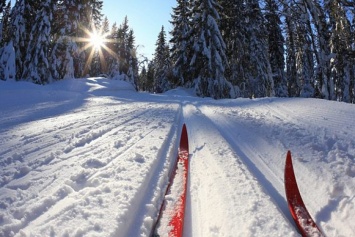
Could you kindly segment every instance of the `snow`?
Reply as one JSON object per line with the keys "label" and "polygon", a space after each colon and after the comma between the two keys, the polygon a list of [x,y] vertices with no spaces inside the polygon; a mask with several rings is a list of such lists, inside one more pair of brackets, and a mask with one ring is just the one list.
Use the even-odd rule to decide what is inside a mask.
{"label": "snow", "polygon": [[300,191],[308,210],[317,224],[327,237],[353,236],[355,232],[353,221],[355,214],[355,146],[354,105],[317,99],[281,98],[218,100],[196,97],[188,90],[180,88],[158,95],[136,92],[129,83],[101,78],[68,79],[44,86],[24,82],[0,81],[0,236],[148,236],[157,217],[176,158],[182,124],[186,122],[189,138],[190,164],[184,236],[299,236],[287,207],[283,183],[284,162],[288,148],[292,151],[294,168]]}

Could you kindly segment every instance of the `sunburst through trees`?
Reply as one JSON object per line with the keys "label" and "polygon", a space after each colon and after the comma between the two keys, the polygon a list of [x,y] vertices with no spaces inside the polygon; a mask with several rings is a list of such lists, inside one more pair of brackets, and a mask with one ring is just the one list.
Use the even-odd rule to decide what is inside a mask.
{"label": "sunburst through trees", "polygon": [[82,47],[79,49],[79,53],[80,53],[89,49],[90,51],[89,55],[86,60],[85,65],[84,74],[86,74],[90,68],[90,66],[96,54],[98,53],[102,71],[106,71],[107,63],[105,57],[106,53],[110,54],[112,57],[117,58],[117,54],[108,46],[115,41],[113,39],[109,39],[108,37],[110,33],[104,33],[101,28],[97,29],[93,23],[91,32],[87,27],[83,27],[83,30],[87,36],[77,38],[74,40],[80,43],[84,43]]}

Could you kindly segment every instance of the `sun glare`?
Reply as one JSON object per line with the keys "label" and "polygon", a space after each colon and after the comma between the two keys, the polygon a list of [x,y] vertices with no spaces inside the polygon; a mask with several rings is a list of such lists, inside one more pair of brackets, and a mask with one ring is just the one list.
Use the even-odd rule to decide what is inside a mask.
{"label": "sun glare", "polygon": [[96,50],[100,50],[102,46],[103,47],[105,40],[103,36],[95,32],[90,35],[90,42],[95,49]]}
{"label": "sun glare", "polygon": [[106,68],[106,59],[107,55],[111,55],[112,57],[117,58],[117,55],[107,44],[114,42],[112,39],[108,39],[107,37],[109,33],[102,33],[102,29],[96,29],[94,25],[91,30],[88,29],[84,27],[81,28],[86,32],[87,36],[88,37],[80,37],[74,38],[75,41],[80,43],[84,43],[81,48],[80,47],[79,53],[87,50],[91,48],[87,57],[85,64],[84,74],[86,74],[90,68],[90,65],[94,57],[99,56],[102,69],[103,69],[104,72]]}

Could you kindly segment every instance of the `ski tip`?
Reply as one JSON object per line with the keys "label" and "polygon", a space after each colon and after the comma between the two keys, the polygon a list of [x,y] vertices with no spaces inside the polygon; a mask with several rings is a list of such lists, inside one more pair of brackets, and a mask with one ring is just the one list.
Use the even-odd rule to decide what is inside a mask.
{"label": "ski tip", "polygon": [[292,155],[291,157],[291,152],[289,149],[287,152],[286,159],[286,163],[291,162],[292,162],[292,157],[291,159]]}
{"label": "ski tip", "polygon": [[182,129],[180,141],[180,150],[184,150],[188,151],[189,150],[188,137],[186,124],[184,122]]}

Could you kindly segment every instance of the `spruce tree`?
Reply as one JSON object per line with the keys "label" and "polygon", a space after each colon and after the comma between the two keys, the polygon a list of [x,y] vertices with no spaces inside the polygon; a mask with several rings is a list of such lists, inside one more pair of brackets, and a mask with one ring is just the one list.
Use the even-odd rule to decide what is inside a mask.
{"label": "spruce tree", "polygon": [[27,53],[25,63],[25,69],[23,73],[22,77],[28,80],[30,80],[37,84],[45,84],[52,81],[52,77],[50,69],[50,59],[49,55],[51,43],[51,22],[53,18],[53,14],[54,4],[52,0],[46,0],[41,2],[38,9],[33,27],[30,33],[30,41],[27,49]]}
{"label": "spruce tree", "polygon": [[265,13],[266,27],[268,34],[268,40],[270,63],[274,82],[275,92],[275,96],[280,97],[288,97],[287,82],[286,77],[284,72],[285,66],[285,61],[284,54],[285,56],[284,43],[284,38],[282,32],[281,26],[281,22],[279,10],[279,6],[275,0],[265,0]]}
{"label": "spruce tree", "polygon": [[190,37],[193,41],[192,50],[192,58],[190,63],[192,76],[194,77],[195,90],[197,94],[202,97],[212,97],[216,99],[223,98],[227,98],[233,96],[231,84],[226,79],[224,75],[227,59],[225,54],[226,46],[219,29],[218,22],[220,19],[217,9],[221,7],[213,0],[198,0],[194,1],[193,10],[193,15],[192,28]]}
{"label": "spruce tree", "polygon": [[32,15],[35,15],[35,10],[33,5],[29,1],[23,0],[17,0],[12,10],[11,15],[11,25],[12,33],[11,40],[12,40],[15,52],[16,70],[16,79],[21,80],[25,68],[24,63],[28,46],[29,40],[29,32],[31,32],[31,24],[33,24]]}
{"label": "spruce tree", "polygon": [[314,97],[314,67],[315,69],[312,44],[312,34],[309,14],[307,14],[307,8],[303,2],[299,2],[297,6],[297,13],[296,13],[299,17],[295,21],[297,22],[295,30],[295,42],[296,50],[295,54],[296,58],[297,82],[299,90],[296,96],[305,97]]}
{"label": "spruce tree", "polygon": [[155,80],[154,75],[155,77],[155,69],[153,60],[152,60],[148,62],[147,73],[147,79],[145,85],[145,91],[152,92],[154,92],[154,84]]}
{"label": "spruce tree", "polygon": [[248,20],[246,9],[245,2],[241,0],[236,1],[230,0],[221,1],[221,5],[223,10],[223,14],[221,14],[220,27],[221,33],[226,44],[226,55],[228,61],[225,74],[227,80],[233,84],[236,97],[250,97],[250,89],[248,72],[250,66],[248,52],[249,45],[248,40],[249,37],[247,24]]}
{"label": "spruce tree", "polygon": [[136,52],[135,41],[134,31],[131,29],[128,34],[127,41],[127,48],[128,54],[127,52],[128,68],[127,75],[131,84],[138,90],[138,61]]}
{"label": "spruce tree", "polygon": [[10,20],[11,8],[11,4],[10,0],[6,6],[4,0],[2,4],[0,1],[0,17],[1,15],[0,24],[0,48],[4,46],[8,43],[9,43],[11,36],[11,24]]}
{"label": "spruce tree", "polygon": [[117,47],[116,51],[118,56],[118,63],[119,73],[122,74],[127,74],[129,66],[128,58],[129,56],[129,51],[127,48],[127,42],[129,30],[128,17],[126,16],[123,21],[121,25],[119,27],[117,34]]}
{"label": "spruce tree", "polygon": [[326,16],[321,4],[317,1],[311,0],[303,0],[306,5],[309,12],[313,20],[313,27],[316,29],[317,47],[315,50],[316,53],[317,67],[315,74],[317,78],[317,83],[321,98],[330,99],[335,99],[334,88],[334,84],[331,80],[330,73],[330,63],[329,59],[330,53],[330,36],[329,27]]}
{"label": "spruce tree", "polygon": [[169,57],[169,49],[166,40],[166,33],[164,27],[163,25],[157,39],[156,46],[153,62],[154,62],[154,73],[155,71],[154,78],[154,92],[159,93],[161,93],[167,91],[170,87],[168,79],[169,75],[169,70],[171,70],[171,67]]}
{"label": "spruce tree", "polygon": [[57,8],[54,14],[52,28],[52,38],[54,42],[51,52],[52,67],[51,67],[53,79],[57,80],[65,78],[75,78],[74,56],[78,50],[78,46],[76,38],[78,30],[78,26],[79,22],[77,9],[76,6],[76,0],[66,0],[58,3]]}
{"label": "spruce tree", "polygon": [[334,82],[335,86],[336,99],[340,101],[350,102],[350,91],[351,77],[353,74],[354,67],[352,63],[351,54],[348,53],[351,52],[351,26],[346,14],[345,8],[339,0],[334,0],[329,2],[326,6],[329,11],[330,20],[331,26],[331,39],[330,37],[331,54],[333,57],[331,61],[331,78]]}
{"label": "spruce tree", "polygon": [[118,64],[119,58],[117,53],[118,45],[118,30],[117,23],[114,23],[111,28],[110,32],[107,37],[108,41],[106,44],[107,48],[108,54],[106,58],[107,68],[107,72],[105,73],[108,73],[109,77],[114,77],[114,75],[116,75],[119,70],[118,69]]}
{"label": "spruce tree", "polygon": [[170,32],[171,36],[170,42],[172,46],[171,47],[171,56],[173,67],[173,74],[176,79],[175,86],[184,86],[187,82],[191,82],[193,78],[190,77],[189,69],[189,65],[191,58],[191,50],[190,45],[188,42],[189,33],[191,28],[191,5],[190,0],[177,0],[177,6],[173,10],[172,18],[171,23],[173,26],[173,30]]}
{"label": "spruce tree", "polygon": [[297,14],[297,12],[295,8],[286,4],[284,7],[285,20],[286,38],[286,75],[288,83],[288,95],[291,97],[299,96],[300,88],[297,77],[296,53],[296,37],[295,33],[296,27],[295,21]]}
{"label": "spruce tree", "polygon": [[246,16],[248,20],[247,23],[247,38],[249,47],[248,50],[249,64],[250,62],[249,68],[247,72],[247,76],[249,77],[250,94],[248,95],[251,97],[257,97],[274,96],[274,84],[272,76],[268,50],[267,38],[267,33],[265,25],[265,20],[261,12],[258,0],[247,0],[246,3]]}

